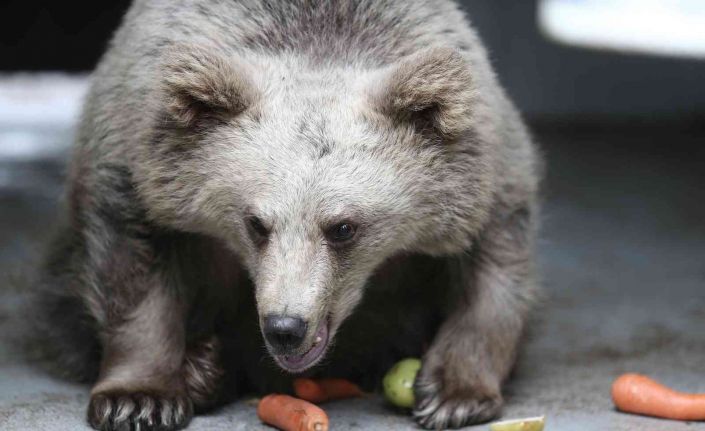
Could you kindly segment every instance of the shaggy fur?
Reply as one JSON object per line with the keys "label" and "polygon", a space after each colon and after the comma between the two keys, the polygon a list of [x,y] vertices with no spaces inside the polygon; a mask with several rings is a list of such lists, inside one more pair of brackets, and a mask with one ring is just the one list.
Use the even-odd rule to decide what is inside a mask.
{"label": "shaggy fur", "polygon": [[[416,383],[415,419],[427,429],[457,427],[494,418],[502,406],[501,386],[510,372],[535,290],[533,255],[539,161],[523,123],[497,83],[479,39],[455,4],[444,0],[237,1],[227,0],[136,0],[95,73],[76,142],[68,183],[69,219],[56,241],[42,277],[39,302],[46,347],[64,371],[94,382],[87,418],[95,429],[176,429],[186,426],[193,413],[248,391],[290,391],[290,376],[279,369],[276,351],[262,337],[258,324],[268,315],[291,315],[305,320],[308,329],[301,345],[291,354],[303,354],[315,343],[316,329],[328,324],[331,343],[307,374],[350,378],[372,390],[388,367],[405,356],[423,356],[424,364]],[[354,238],[339,244],[330,235],[343,222],[355,227]]]}

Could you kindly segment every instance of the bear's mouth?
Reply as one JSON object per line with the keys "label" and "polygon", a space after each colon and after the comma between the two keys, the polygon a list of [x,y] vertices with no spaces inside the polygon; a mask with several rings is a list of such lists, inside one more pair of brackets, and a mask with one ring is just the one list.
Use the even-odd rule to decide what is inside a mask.
{"label": "bear's mouth", "polygon": [[316,364],[323,356],[329,344],[329,321],[325,318],[318,327],[312,346],[305,353],[298,355],[273,355],[279,366],[290,372],[301,372]]}

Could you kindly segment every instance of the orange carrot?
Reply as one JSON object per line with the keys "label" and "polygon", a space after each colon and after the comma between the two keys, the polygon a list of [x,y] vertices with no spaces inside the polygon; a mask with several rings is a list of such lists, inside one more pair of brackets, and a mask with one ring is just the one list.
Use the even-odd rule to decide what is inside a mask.
{"label": "orange carrot", "polygon": [[690,394],[675,391],[645,376],[637,374],[624,374],[613,382],[611,393],[614,403],[619,410],[626,412],[663,418],[687,421],[696,421],[705,420],[705,394]]}
{"label": "orange carrot", "polygon": [[295,393],[297,397],[310,402],[316,403],[320,403],[331,400],[359,397],[363,395],[362,391],[356,384],[344,379],[320,379],[296,378],[293,383]]}
{"label": "orange carrot", "polygon": [[278,394],[271,394],[261,399],[257,408],[257,414],[261,421],[283,431],[328,431],[329,427],[329,421],[325,412],[315,405],[303,400],[286,395]]}

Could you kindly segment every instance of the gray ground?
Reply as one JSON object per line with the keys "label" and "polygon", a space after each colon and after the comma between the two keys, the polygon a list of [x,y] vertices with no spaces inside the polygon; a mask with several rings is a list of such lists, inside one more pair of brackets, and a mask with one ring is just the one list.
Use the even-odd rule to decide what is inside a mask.
{"label": "gray ground", "polygon": [[[705,392],[705,190],[705,149],[702,145],[705,131],[649,128],[560,128],[543,126],[538,134],[549,160],[544,229],[540,247],[547,297],[534,322],[526,348],[507,394],[506,418],[546,414],[548,431],[595,430],[705,430],[705,425],[654,420],[614,412],[609,396],[610,381],[625,371],[644,372],[682,390]],[[12,343],[22,322],[33,317],[14,315],[22,296],[9,280],[23,270],[29,270],[39,242],[46,237],[56,213],[62,166],[61,158],[49,158],[43,161],[0,163],[0,430],[87,430],[83,422],[88,388],[56,380],[25,363]],[[326,407],[335,430],[390,430],[415,429],[411,419],[387,409],[379,398],[332,403]],[[193,421],[190,430],[259,430],[254,407],[239,403]],[[67,140],[71,133],[64,127],[35,131],[50,140]]]}

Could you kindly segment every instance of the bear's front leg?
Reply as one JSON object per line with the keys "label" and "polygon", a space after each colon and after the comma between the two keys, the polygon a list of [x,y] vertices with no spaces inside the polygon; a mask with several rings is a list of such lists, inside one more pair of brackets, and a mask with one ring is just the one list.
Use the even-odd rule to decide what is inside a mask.
{"label": "bear's front leg", "polygon": [[185,339],[182,307],[171,293],[157,282],[153,287],[128,315],[124,315],[120,324],[106,328],[103,332],[103,356],[99,380],[92,389],[88,413],[88,420],[91,426],[100,430],[118,430],[129,429],[150,430],[154,429],[165,430],[180,429],[187,425],[192,415],[193,407],[183,372],[185,361]]}
{"label": "bear's front leg", "polygon": [[530,210],[521,208],[495,219],[482,235],[471,254],[460,258],[457,282],[461,284],[450,288],[459,294],[449,316],[441,327],[423,361],[423,365],[415,384],[416,404],[413,414],[418,423],[428,429],[454,428],[489,420],[498,415],[502,405],[501,385],[513,367],[519,342],[528,311],[535,295],[532,256],[533,231]]}

